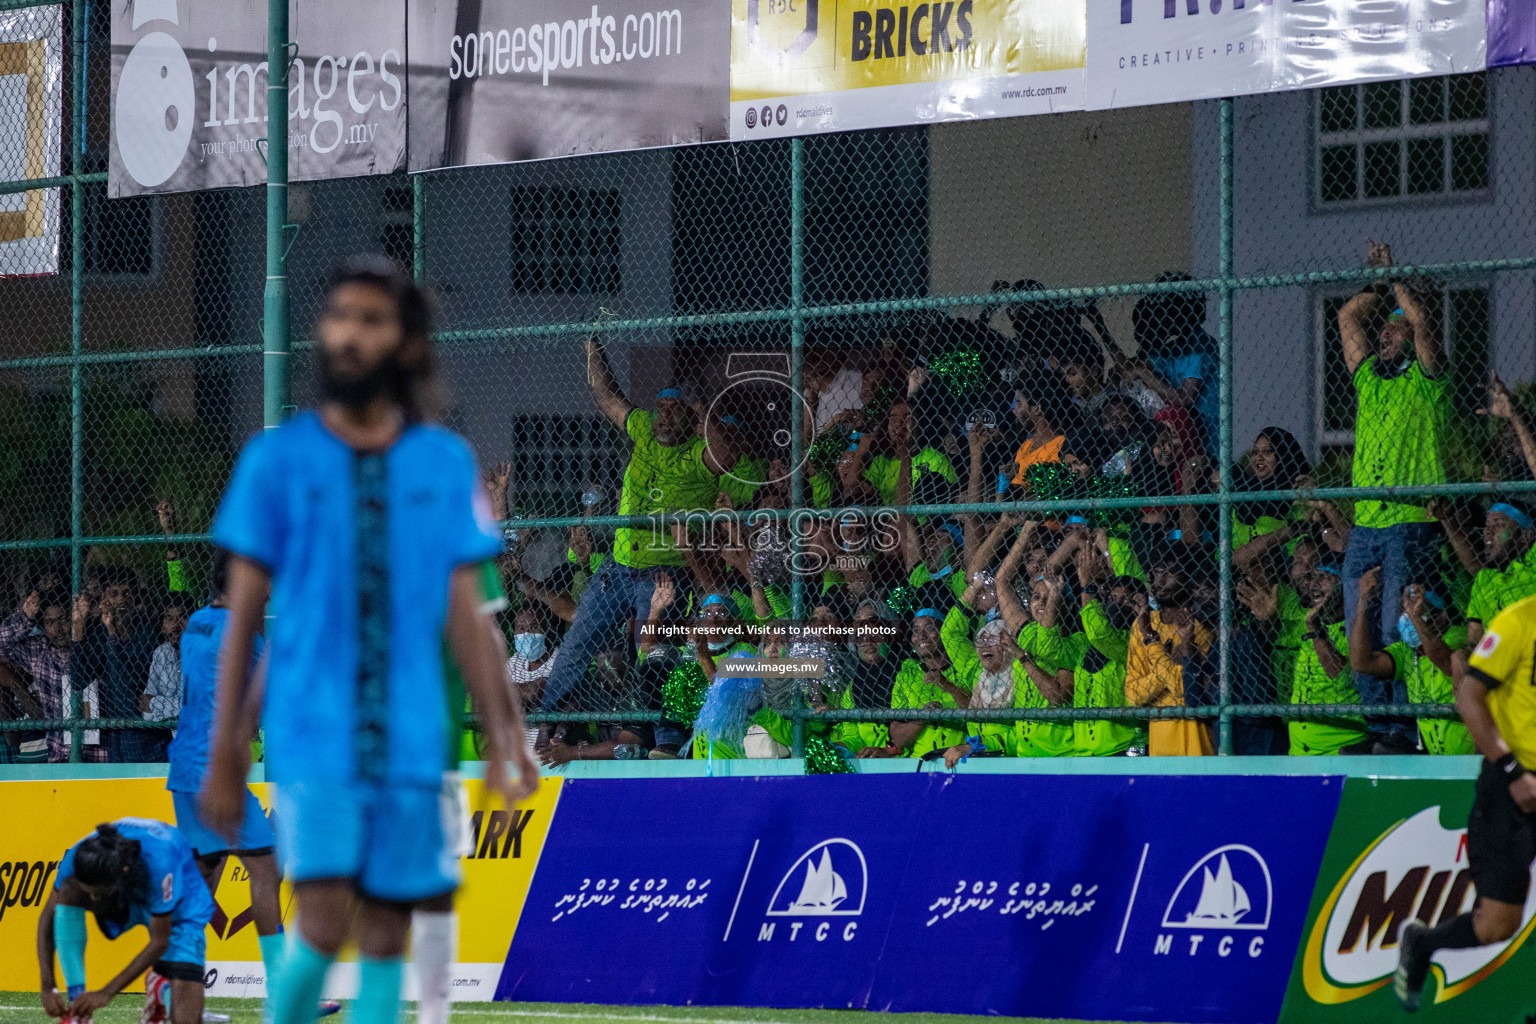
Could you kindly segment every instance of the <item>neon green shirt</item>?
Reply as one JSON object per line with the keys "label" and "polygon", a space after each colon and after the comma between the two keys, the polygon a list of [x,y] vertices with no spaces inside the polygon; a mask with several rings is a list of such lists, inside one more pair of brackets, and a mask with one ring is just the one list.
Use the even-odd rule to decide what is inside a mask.
{"label": "neon green shirt", "polygon": [[1467,619],[1486,624],[1505,608],[1536,593],[1536,546],[1503,570],[1485,568],[1478,573],[1473,582],[1467,609]]}
{"label": "neon green shirt", "polygon": [[[1302,644],[1296,659],[1291,704],[1358,704],[1360,700],[1348,663],[1346,634],[1342,622],[1328,626],[1328,634],[1336,650],[1345,657],[1344,667],[1338,675],[1331,677],[1326,674],[1317,656],[1314,645],[1310,640]],[[1362,741],[1367,735],[1363,719],[1321,718],[1289,721],[1290,754],[1336,754],[1343,748]]]}
{"label": "neon green shirt", "polygon": [[[891,704],[893,710],[921,709],[932,702],[946,708],[959,708],[954,698],[946,691],[925,681],[923,667],[916,659],[906,659],[899,669],[894,683]],[[907,756],[916,757],[933,750],[943,750],[960,742],[966,737],[958,724],[947,724],[927,725],[915,740]],[[951,683],[964,689],[968,687],[957,665],[952,664],[941,673]]]}
{"label": "neon green shirt", "polygon": [[1306,610],[1301,604],[1296,590],[1290,584],[1282,583],[1277,586],[1277,610],[1278,628],[1271,652],[1271,665],[1276,684],[1276,701],[1290,704],[1297,656],[1301,647],[1308,642],[1306,638]]}
{"label": "neon green shirt", "polygon": [[[900,472],[900,461],[895,457],[883,455],[874,455],[870,459],[861,477],[876,489],[881,504],[894,505]],[[926,472],[937,474],[952,485],[958,485],[958,477],[948,457],[932,447],[926,447],[912,457],[913,488],[915,493],[918,482]]]}
{"label": "neon green shirt", "polygon": [[[719,492],[719,478],[707,468],[704,458],[706,441],[696,435],[675,446],[665,446],[655,439],[653,431],[654,414],[647,410],[633,409],[626,420],[626,431],[635,444],[623,479],[619,515],[638,515],[713,508]],[[668,528],[620,527],[615,533],[614,556],[620,564],[634,568],[684,564],[685,558],[676,548]]]}
{"label": "neon green shirt", "polygon": [[[943,577],[957,600],[963,595],[967,587],[964,572],[957,567]],[[909,575],[908,584],[914,588],[920,587],[930,582],[934,578],[925,561],[921,561],[912,571]]]}
{"label": "neon green shirt", "polygon": [[[792,596],[782,587],[776,584],[768,584],[763,587],[773,618],[787,618],[792,610]],[[750,592],[734,589],[732,594],[740,619],[752,622],[767,621],[758,619]]]}
{"label": "neon green shirt", "polygon": [[[1401,640],[1388,646],[1385,652],[1392,658],[1396,672],[1395,679],[1406,683],[1409,702],[1414,703],[1454,703],[1453,680],[1436,666],[1427,656],[1416,652]],[[1466,725],[1454,719],[1422,718],[1417,721],[1425,750],[1432,754],[1471,754],[1477,751]],[[1443,636],[1446,645],[1453,651],[1464,648],[1468,640],[1467,626],[1457,625],[1447,630]]]}
{"label": "neon green shirt", "polygon": [[[1124,682],[1130,630],[1118,630],[1111,626],[1100,603],[1094,599],[1081,610],[1084,636],[1092,648],[1074,668],[1073,707],[1125,707]],[[1074,753],[1078,756],[1104,756],[1118,754],[1134,745],[1146,746],[1146,725],[1128,721],[1106,720],[1076,720],[1071,723],[1074,741]],[[1097,669],[1089,670],[1088,664],[1101,663]]]}
{"label": "neon green shirt", "polygon": [[1106,539],[1109,559],[1115,575],[1130,576],[1147,583],[1148,576],[1128,539],[1110,534]]}
{"label": "neon green shirt", "polygon": [[[448,695],[449,721],[449,770],[458,771],[462,759],[480,759],[482,742],[479,732],[463,726],[463,713],[471,710],[462,674],[445,639],[443,647],[444,672]],[[496,614],[510,607],[495,562],[489,560],[479,564],[478,571],[481,594],[480,612],[484,614]]]}
{"label": "neon green shirt", "polygon": [[722,475],[718,478],[719,490],[729,495],[738,510],[749,507],[756,491],[766,481],[766,462],[761,459],[750,459],[742,456],[731,469],[730,473]]}
{"label": "neon green shirt", "polygon": [[[1361,487],[1441,484],[1447,480],[1443,451],[1448,373],[1429,378],[1415,359],[1403,373],[1389,379],[1377,373],[1378,357],[1372,354],[1361,363],[1352,380],[1359,398],[1356,418],[1352,484]],[[1356,526],[1379,528],[1432,519],[1421,505],[1379,500],[1362,500],[1355,503]]]}

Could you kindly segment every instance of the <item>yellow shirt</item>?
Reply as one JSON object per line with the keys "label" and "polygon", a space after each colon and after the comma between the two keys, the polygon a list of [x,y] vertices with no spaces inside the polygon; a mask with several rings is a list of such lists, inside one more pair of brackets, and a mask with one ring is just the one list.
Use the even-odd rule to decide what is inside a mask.
{"label": "yellow shirt", "polygon": [[[1185,704],[1181,663],[1171,656],[1178,643],[1178,629],[1162,621],[1160,612],[1155,611],[1150,614],[1152,634],[1144,631],[1140,623],[1134,625],[1130,633],[1124,689],[1127,703],[1136,706],[1176,707]],[[1153,756],[1213,755],[1215,751],[1208,725],[1198,719],[1162,719],[1150,721],[1148,753]],[[1213,633],[1202,625],[1195,623],[1194,642],[1201,654],[1208,654],[1213,641]]]}
{"label": "yellow shirt", "polygon": [[1471,672],[1489,688],[1487,702],[1493,719],[1504,739],[1520,763],[1528,769],[1536,771],[1536,596],[1515,603],[1498,613],[1486,627],[1482,638],[1469,659]]}

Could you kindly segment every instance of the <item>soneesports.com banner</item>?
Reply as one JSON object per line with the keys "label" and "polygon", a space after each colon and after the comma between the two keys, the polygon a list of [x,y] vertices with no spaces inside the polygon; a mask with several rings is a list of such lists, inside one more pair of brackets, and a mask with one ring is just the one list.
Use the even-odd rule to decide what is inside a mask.
{"label": "soneesports.com banner", "polygon": [[1085,48],[1085,2],[1076,0],[731,0],[731,138],[736,140],[969,119],[1046,113],[1082,109]]}
{"label": "soneesports.com banner", "polygon": [[[264,183],[267,127],[267,4],[224,0],[136,0],[112,3],[111,143],[108,184],[112,197]],[[350,0],[289,0],[290,33],[298,47],[290,71],[286,139],[291,180],[309,180],[393,172],[404,168],[406,143],[405,20],[402,0],[362,6]]]}
{"label": "soneesports.com banner", "polygon": [[411,104],[410,169],[501,163],[592,153],[726,140],[730,12],[724,0],[671,0],[661,5],[632,0],[410,0],[409,16]]}
{"label": "soneesports.com banner", "polygon": [[[1472,781],[1349,779],[1328,845],[1282,1015],[1282,1024],[1398,1024],[1404,1017],[1391,988],[1403,924],[1414,919],[1436,925],[1472,908],[1476,895],[1467,860],[1466,828],[1474,791]],[[1436,952],[1417,1020],[1448,1023],[1525,1021],[1536,1008],[1536,952],[1529,940],[1536,921],[1536,889],[1532,888],[1517,935],[1508,941],[1483,947]]]}
{"label": "soneesports.com banner", "polygon": [[496,998],[561,1002],[762,1005],[1082,1018],[1271,1024],[1275,1021],[1341,788],[1338,778],[1027,776],[951,776],[930,774],[757,779],[566,781],[558,816],[528,898]]}
{"label": "soneesports.com banner", "polygon": [[1093,0],[1088,9],[1087,107],[1103,109],[1483,70],[1487,45],[1485,0],[1120,0]]}
{"label": "soneesports.com banner", "polygon": [[[0,868],[0,990],[33,992],[37,986],[36,933],[38,917],[53,887],[58,863],[67,848],[102,823],[131,815],[175,822],[171,796],[163,778],[0,782]],[[488,1002],[502,974],[513,933],[559,797],[561,779],[546,778],[533,798],[511,811],[484,805],[479,781],[464,782],[470,808],[471,853],[462,860],[464,883],[457,900],[460,923],[459,960],[453,975],[454,999]],[[207,930],[206,986],[212,996],[259,997],[265,994],[265,973],[252,917],[248,880],[237,858],[227,860],[215,892],[216,913]],[[116,975],[143,948],[148,933],[136,928],[114,942],[101,935],[91,918],[86,961],[88,978],[100,980]],[[331,973],[326,992],[335,999],[355,995],[355,963],[340,963]],[[282,895],[283,916],[292,922],[291,894],[285,885]],[[266,786],[253,786],[265,806]],[[407,989],[413,987],[412,973],[407,971]]]}

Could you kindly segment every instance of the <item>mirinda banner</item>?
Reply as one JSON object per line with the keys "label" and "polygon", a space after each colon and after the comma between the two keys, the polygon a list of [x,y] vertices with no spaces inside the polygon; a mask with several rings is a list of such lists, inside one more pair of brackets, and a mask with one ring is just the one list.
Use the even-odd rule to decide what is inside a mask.
{"label": "mirinda banner", "polygon": [[1026,115],[1081,109],[1086,48],[1087,0],[732,0],[731,61],[731,139],[739,140],[967,119]]}
{"label": "mirinda banner", "polygon": [[[0,990],[33,991],[38,979],[35,948],[37,921],[54,883],[58,863],[66,849],[101,822],[129,816],[176,820],[164,778],[0,782],[0,818],[28,825],[0,831]],[[460,962],[454,970],[454,999],[466,1001],[490,1000],[497,985],[560,792],[560,778],[545,778],[534,798],[508,811],[497,799],[485,800],[479,780],[465,781],[470,808],[471,852],[463,859],[464,883],[456,902],[460,918]],[[264,996],[265,974],[252,918],[248,880],[237,858],[227,860],[214,894],[217,909],[207,931],[207,987],[210,995],[244,997]],[[124,968],[147,939],[147,932],[136,928],[115,941],[107,940],[89,919],[86,965],[89,978],[107,978]],[[328,980],[328,995],[342,999],[355,994],[355,968],[342,962]],[[292,919],[292,896],[286,885],[281,897],[284,920]],[[266,785],[252,786],[264,807],[269,803]],[[414,993],[408,971],[408,995]]]}

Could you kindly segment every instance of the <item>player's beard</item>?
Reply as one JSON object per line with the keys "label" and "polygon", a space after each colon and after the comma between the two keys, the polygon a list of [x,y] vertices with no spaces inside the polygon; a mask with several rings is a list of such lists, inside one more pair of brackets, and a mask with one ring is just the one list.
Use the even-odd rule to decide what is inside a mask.
{"label": "player's beard", "polygon": [[322,397],[325,401],[335,402],[355,411],[365,408],[382,395],[399,401],[404,388],[404,375],[397,352],[393,352],[368,369],[358,372],[341,371],[335,364],[334,356],[322,348],[318,352],[317,366]]}

